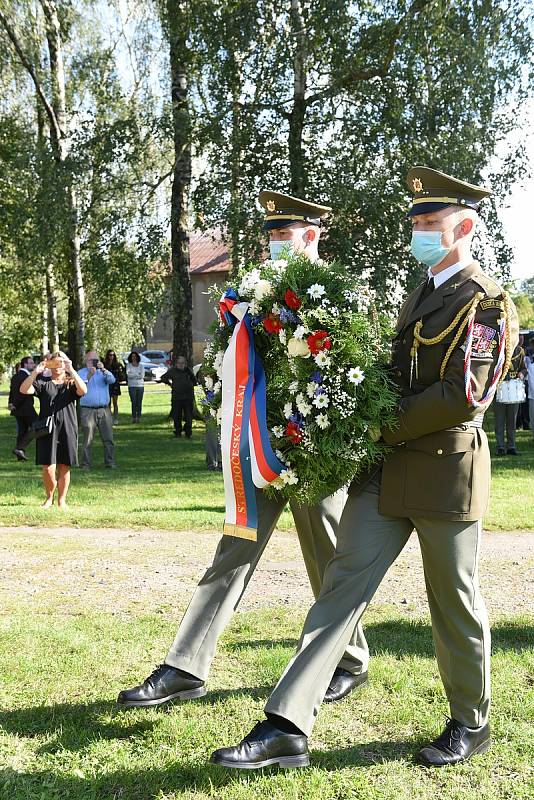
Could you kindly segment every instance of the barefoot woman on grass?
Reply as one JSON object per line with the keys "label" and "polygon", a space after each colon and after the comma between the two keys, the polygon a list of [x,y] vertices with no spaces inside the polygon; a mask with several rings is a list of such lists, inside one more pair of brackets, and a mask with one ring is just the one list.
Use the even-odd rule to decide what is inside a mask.
{"label": "barefoot woman on grass", "polygon": [[[53,420],[51,433],[36,440],[36,464],[41,465],[46,498],[42,506],[47,508],[52,507],[56,485],[58,490],[58,508],[66,508],[66,497],[70,482],[70,467],[77,464],[77,434],[76,399],[86,394],[87,386],[74,369],[71,362],[63,352],[55,352],[40,362],[22,384],[20,390],[22,394],[37,395],[40,401],[39,420],[45,420],[51,416]],[[43,378],[44,369],[50,369],[51,378]]]}

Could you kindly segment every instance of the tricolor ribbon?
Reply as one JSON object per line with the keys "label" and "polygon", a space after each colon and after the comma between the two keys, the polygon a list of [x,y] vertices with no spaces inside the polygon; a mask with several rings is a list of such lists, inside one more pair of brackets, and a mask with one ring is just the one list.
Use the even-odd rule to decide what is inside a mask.
{"label": "tricolor ribbon", "polygon": [[229,325],[235,325],[231,339],[224,356],[222,368],[222,394],[221,445],[226,510],[224,534],[256,540],[257,516],[255,488],[263,488],[276,479],[285,467],[272,450],[268,433],[266,411],[266,383],[263,365],[254,347],[254,340],[248,303],[239,301],[234,290],[230,289],[225,292],[219,304],[221,320]]}

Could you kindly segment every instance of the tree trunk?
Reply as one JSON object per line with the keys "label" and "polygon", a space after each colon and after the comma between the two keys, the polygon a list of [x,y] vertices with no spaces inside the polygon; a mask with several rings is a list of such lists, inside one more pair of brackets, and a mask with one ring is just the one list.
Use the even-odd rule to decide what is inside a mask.
{"label": "tree trunk", "polygon": [[171,226],[172,294],[174,321],[173,328],[173,346],[174,356],[181,354],[191,363],[193,354],[192,341],[192,292],[189,271],[189,200],[191,180],[191,123],[188,92],[188,75],[190,66],[188,56],[188,34],[189,30],[188,3],[184,0],[166,0],[166,23],[169,37],[174,150],[175,156],[171,200]]}
{"label": "tree trunk", "polygon": [[303,145],[303,135],[307,106],[306,100],[307,70],[307,33],[300,0],[291,0],[291,26],[295,49],[293,61],[293,103],[289,118],[289,131],[288,144],[291,180],[290,185],[290,194],[300,197],[305,197],[307,185],[307,175]]}
{"label": "tree trunk", "polygon": [[59,348],[59,337],[57,311],[57,302],[55,286],[55,278],[52,264],[48,263],[46,267],[46,272],[45,276],[46,284],[47,312],[47,326],[49,342],[52,351],[57,351]]}
{"label": "tree trunk", "polygon": [[46,32],[49,54],[52,95],[52,105],[58,125],[59,133],[51,127],[51,138],[55,156],[59,169],[59,177],[64,188],[67,213],[67,232],[69,247],[69,258],[70,268],[69,272],[68,347],[70,357],[76,366],[81,363],[85,347],[85,295],[80,253],[80,241],[77,193],[65,164],[68,153],[67,119],[65,81],[60,24],[55,0],[40,0],[45,16]]}

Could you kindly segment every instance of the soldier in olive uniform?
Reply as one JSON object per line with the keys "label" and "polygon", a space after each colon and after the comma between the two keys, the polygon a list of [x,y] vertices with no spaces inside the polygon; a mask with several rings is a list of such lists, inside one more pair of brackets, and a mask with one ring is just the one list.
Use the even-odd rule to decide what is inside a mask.
{"label": "soldier in olive uniform", "polygon": [[[141,685],[120,692],[117,703],[123,707],[144,707],[160,705],[174,699],[185,700],[200,697],[206,694],[205,684],[219,637],[235,611],[286,503],[282,498],[274,499],[256,490],[258,523],[257,542],[224,534],[219,544],[212,564],[198,585],[165,661]],[[276,259],[282,251],[303,253],[313,260],[317,259],[321,221],[332,209],[273,191],[262,191],[258,199],[265,210],[265,229],[269,232],[271,258]],[[346,501],[346,490],[341,490],[313,506],[300,506],[294,500],[290,503],[305,564],[314,596],[318,597],[326,565],[334,555],[338,524]],[[346,647],[333,667],[326,690],[325,702],[335,702],[367,681],[368,647],[360,625],[355,625],[347,638]]]}
{"label": "soldier in olive uniform", "polygon": [[489,748],[490,632],[477,576],[482,518],[489,500],[490,456],[481,420],[496,387],[508,368],[510,355],[517,342],[517,319],[511,301],[471,256],[470,249],[479,203],[491,191],[454,179],[430,168],[411,169],[406,180],[415,197],[410,212],[413,222],[412,253],[429,268],[428,279],[408,297],[399,314],[393,346],[392,365],[401,393],[397,427],[380,432],[393,449],[377,472],[353,486],[339,527],[336,555],[327,567],[320,596],[308,614],[297,651],[267,703],[266,716],[239,745],[214,751],[212,762],[228,767],[255,768],[275,763],[284,766],[303,766],[309,763],[307,743],[332,672],[354,625],[358,623],[386,572],[416,528],[420,543],[437,660],[450,708],[450,719],[441,735],[418,753],[418,760],[428,767],[460,762]]}

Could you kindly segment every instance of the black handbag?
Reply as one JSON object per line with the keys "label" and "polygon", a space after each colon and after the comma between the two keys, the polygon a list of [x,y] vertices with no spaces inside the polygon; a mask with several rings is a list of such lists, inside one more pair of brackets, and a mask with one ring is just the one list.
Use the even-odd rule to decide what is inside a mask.
{"label": "black handbag", "polygon": [[54,418],[52,414],[44,419],[39,419],[32,423],[30,430],[33,435],[34,439],[39,439],[49,435],[53,433],[54,427]]}

